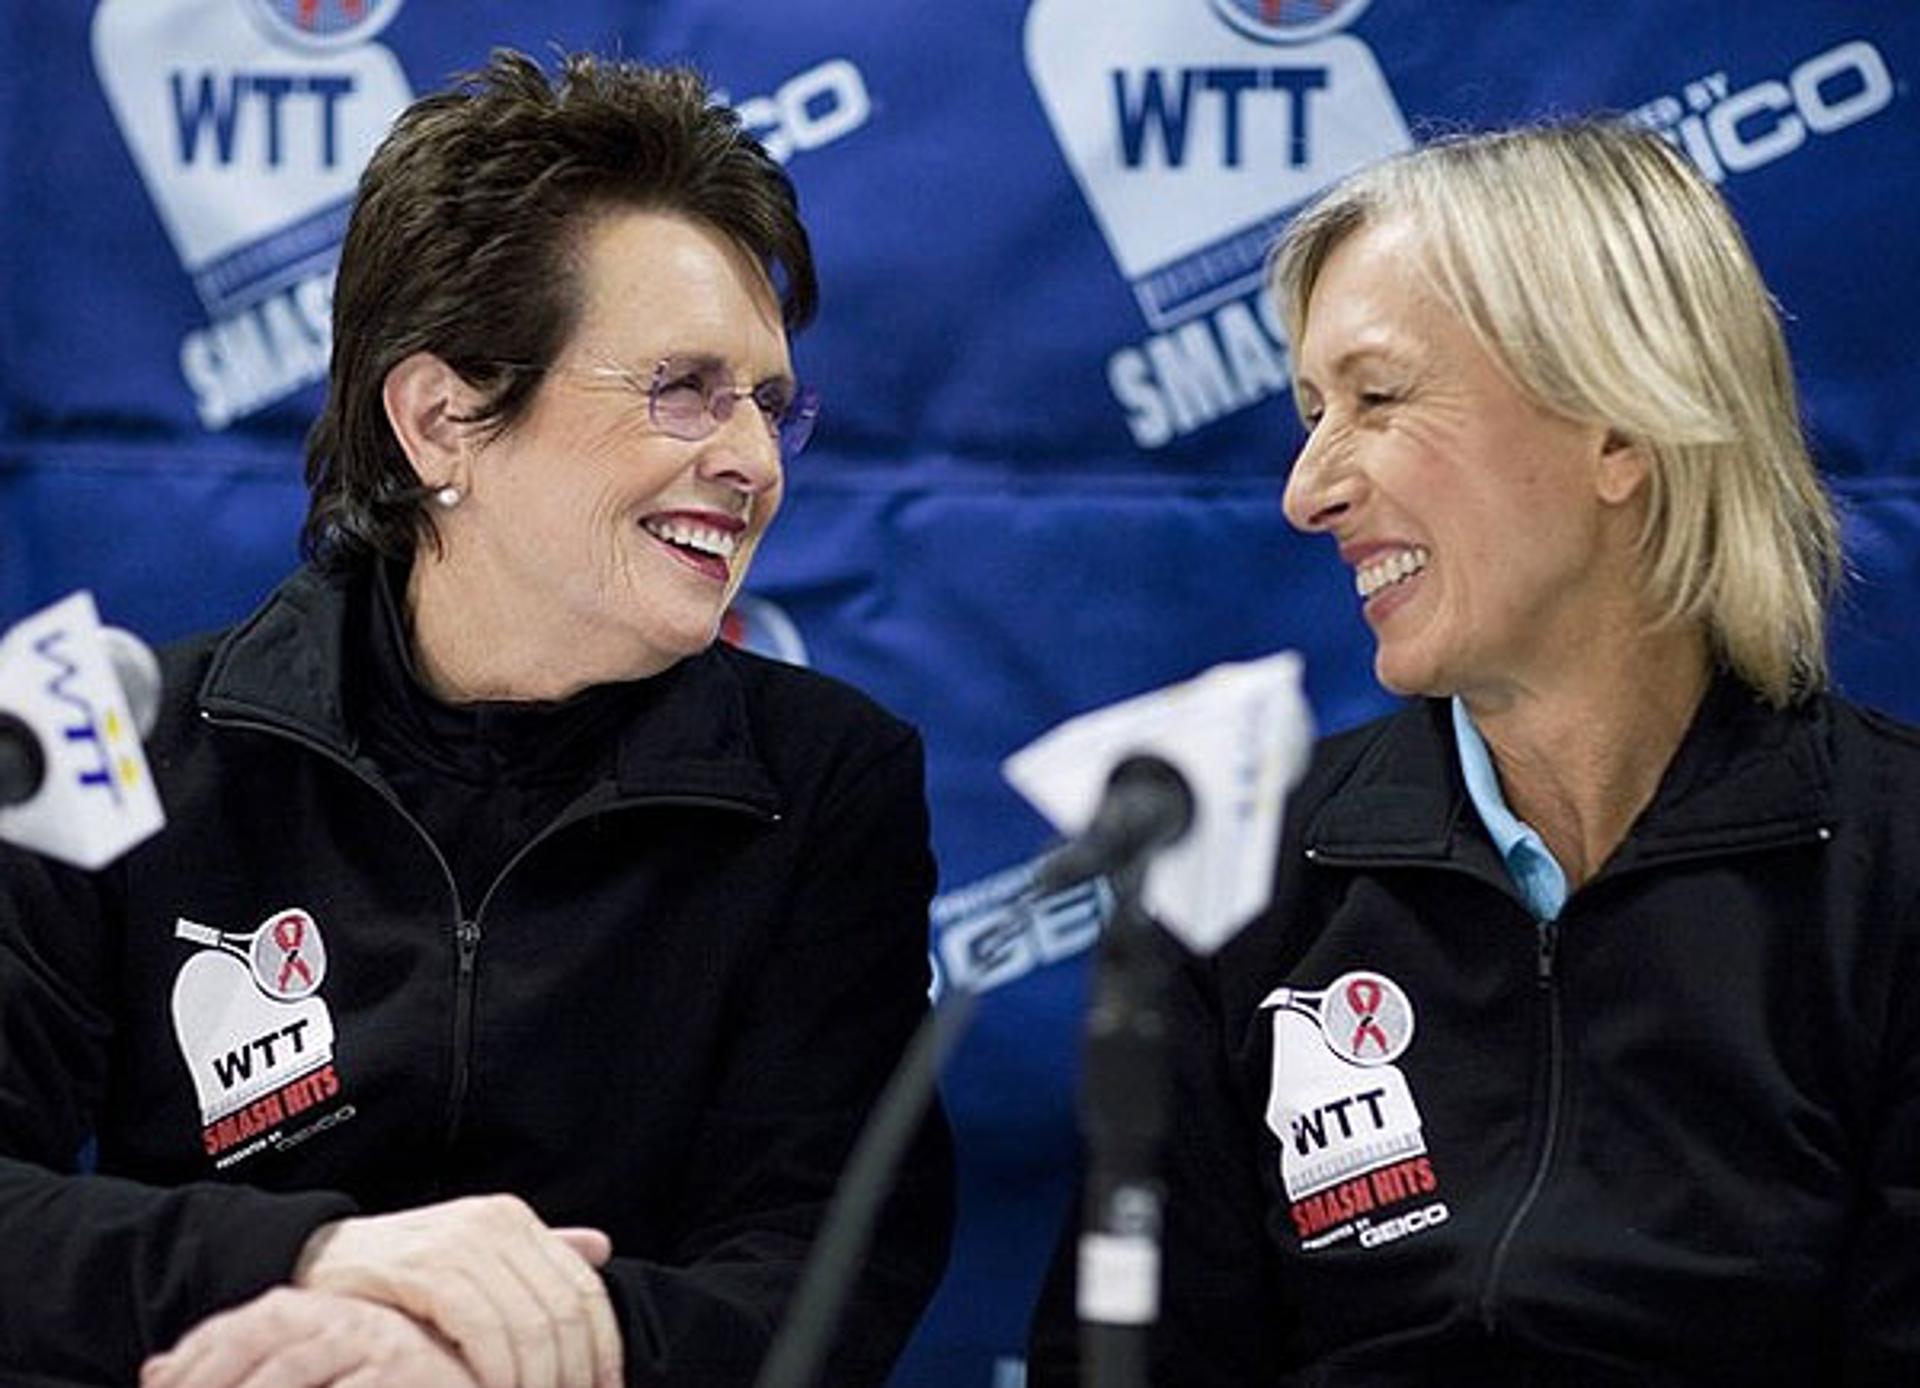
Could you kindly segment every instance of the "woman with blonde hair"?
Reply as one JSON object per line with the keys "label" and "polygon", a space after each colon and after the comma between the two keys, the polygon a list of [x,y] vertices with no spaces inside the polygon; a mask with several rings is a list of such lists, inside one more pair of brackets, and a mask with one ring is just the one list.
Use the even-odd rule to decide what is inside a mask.
{"label": "woman with blonde hair", "polygon": [[[1661,138],[1633,126],[1586,122],[1450,139],[1353,175],[1295,218],[1272,263],[1309,435],[1285,489],[1290,522],[1336,542],[1375,640],[1377,678],[1413,702],[1385,720],[1327,739],[1289,809],[1273,906],[1240,939],[1183,975],[1176,996],[1179,1130],[1169,1148],[1164,1306],[1153,1339],[1156,1382],[1364,1384],[1912,1383],[1920,1373],[1920,1014],[1900,1001],[1920,980],[1920,737],[1827,691],[1824,613],[1841,566],[1835,518],[1801,439],[1790,367],[1772,302],[1719,195]],[[1033,1382],[1064,1383],[1073,1357],[1062,1268],[1036,1324]]]}

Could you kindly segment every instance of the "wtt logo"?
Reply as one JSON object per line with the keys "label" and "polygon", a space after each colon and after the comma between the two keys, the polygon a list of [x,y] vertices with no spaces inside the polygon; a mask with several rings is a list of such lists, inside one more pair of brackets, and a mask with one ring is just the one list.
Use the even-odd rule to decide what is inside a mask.
{"label": "wtt logo", "polygon": [[[1133,76],[1119,69],[1112,73],[1119,138],[1125,167],[1137,169],[1150,162],[1150,138],[1155,136],[1167,167],[1182,168],[1188,160],[1190,130],[1211,118],[1218,121],[1217,138],[1208,143],[1224,166],[1235,169],[1242,165],[1243,131],[1251,138],[1285,141],[1284,161],[1291,167],[1305,167],[1312,142],[1310,96],[1327,88],[1327,71],[1313,67],[1217,66],[1185,69],[1171,75],[1155,68]],[[1276,112],[1257,102],[1243,104],[1244,97],[1271,92],[1284,100],[1284,109]],[[1243,123],[1243,110],[1252,113]]]}
{"label": "wtt logo", "polygon": [[[141,747],[139,727],[113,664],[109,631],[101,627],[90,593],[77,592],[18,623],[0,639],[0,709],[24,725],[46,762],[42,783],[25,802],[0,809],[0,839],[90,870],[102,866],[159,830],[166,821]],[[120,632],[121,641],[145,650]]]}
{"label": "wtt logo", "polygon": [[140,779],[138,767],[131,757],[113,752],[114,743],[126,744],[128,734],[114,709],[97,707],[81,688],[80,667],[68,650],[70,632],[54,630],[34,641],[30,648],[44,663],[47,673],[43,688],[46,698],[65,714],[60,730],[69,748],[82,749],[71,769],[76,785],[105,790],[117,806],[122,800],[121,785],[135,786]]}
{"label": "wtt logo", "polygon": [[324,170],[340,165],[340,103],[354,94],[358,85],[351,75],[276,73],[188,73],[176,70],[168,75],[180,165],[192,166],[204,156],[223,166],[232,166],[244,149],[265,168],[280,169],[294,154],[294,141],[315,146],[297,151]]}
{"label": "wtt logo", "polygon": [[413,94],[395,55],[375,40],[403,7],[400,0],[102,0],[94,15],[92,38],[96,72],[157,211],[207,313],[207,324],[185,334],[179,361],[204,428],[221,429],[324,377],[329,351],[333,275],[356,181],[375,146]]}
{"label": "wtt logo", "polygon": [[1107,378],[1137,444],[1152,448],[1285,388],[1289,377],[1284,339],[1259,289],[1265,255],[1295,207],[1348,172],[1410,146],[1404,120],[1371,49],[1342,30],[1367,8],[1368,0],[1212,0],[1209,15],[1200,0],[1118,9],[1099,0],[1034,0],[1025,34],[1028,70],[1066,158],[1154,336],[1111,357]]}

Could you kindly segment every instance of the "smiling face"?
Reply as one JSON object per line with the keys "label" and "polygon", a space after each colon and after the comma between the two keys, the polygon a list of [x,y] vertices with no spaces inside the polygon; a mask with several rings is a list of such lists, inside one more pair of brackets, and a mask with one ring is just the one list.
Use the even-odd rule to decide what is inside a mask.
{"label": "smiling face", "polygon": [[1424,249],[1408,223],[1363,226],[1332,249],[1314,286],[1296,355],[1297,387],[1311,431],[1285,488],[1285,511],[1296,528],[1333,535],[1354,575],[1364,614],[1377,639],[1376,676],[1395,693],[1500,697],[1567,678],[1640,601],[1631,578],[1632,535],[1644,473],[1635,455],[1600,428],[1550,414],[1521,393],[1422,276]]}
{"label": "smiling face", "polygon": [[599,217],[581,236],[578,266],[582,308],[578,323],[523,418],[499,438],[473,446],[463,462],[465,497],[440,519],[445,553],[421,558],[415,573],[416,638],[431,681],[443,690],[474,697],[555,697],[588,684],[655,674],[709,644],[782,497],[782,460],[763,411],[744,398],[705,439],[691,441],[665,434],[650,418],[647,393],[661,361],[685,363],[704,377],[746,387],[791,382],[792,369],[777,299],[762,269],[727,239],[707,226],[661,213],[624,210]]}

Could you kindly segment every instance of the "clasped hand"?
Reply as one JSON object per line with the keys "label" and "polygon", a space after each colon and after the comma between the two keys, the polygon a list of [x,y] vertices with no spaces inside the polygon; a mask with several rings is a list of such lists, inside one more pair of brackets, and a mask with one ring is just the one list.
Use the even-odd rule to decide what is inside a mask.
{"label": "clasped hand", "polygon": [[208,1319],[142,1368],[141,1388],[371,1388],[620,1388],[623,1348],[606,1290],[596,1271],[611,1255],[610,1240],[598,1229],[549,1229],[522,1200],[508,1196],[485,1196],[325,1225],[307,1241],[289,1285]]}

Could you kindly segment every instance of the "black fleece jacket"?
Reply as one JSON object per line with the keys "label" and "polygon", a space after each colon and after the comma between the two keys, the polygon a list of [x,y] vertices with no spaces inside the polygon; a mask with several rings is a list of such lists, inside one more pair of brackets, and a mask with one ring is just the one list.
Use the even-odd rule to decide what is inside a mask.
{"label": "black fleece jacket", "polygon": [[[0,1382],[128,1384],[140,1362],[205,1316],[285,1279],[305,1238],[322,1222],[482,1192],[516,1192],[550,1223],[604,1227],[616,1251],[605,1276],[621,1321],[630,1384],[748,1384],[784,1309],[847,1152],[926,1005],[926,908],[934,883],[917,735],[867,699],[829,678],[718,646],[632,687],[588,780],[473,900],[367,752],[352,674],[371,625],[369,585],[300,571],[233,632],[164,652],[166,702],[148,749],[169,822],[165,832],[94,875],[0,848]],[[952,1213],[950,1141],[938,1113],[926,1125],[850,1304],[830,1382],[881,1382],[945,1268]],[[92,1137],[98,1166],[83,1175],[77,1155]]]}
{"label": "black fleece jacket", "polygon": [[[1445,701],[1427,702],[1326,742],[1289,808],[1273,907],[1218,955],[1183,972],[1174,1002],[1178,1122],[1169,1146],[1164,1310],[1154,1332],[1155,1383],[1190,1388],[1256,1385],[1912,1384],[1920,1381],[1920,740],[1914,731],[1829,698],[1775,713],[1724,677],[1710,691],[1650,804],[1608,863],[1572,894],[1557,922],[1537,921],[1519,898],[1464,790]],[[1030,1383],[1062,1388],[1075,1382],[1071,1259],[1060,1258],[1036,1318]]]}

